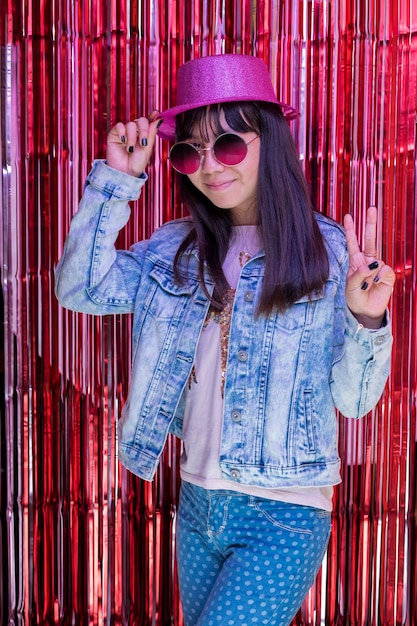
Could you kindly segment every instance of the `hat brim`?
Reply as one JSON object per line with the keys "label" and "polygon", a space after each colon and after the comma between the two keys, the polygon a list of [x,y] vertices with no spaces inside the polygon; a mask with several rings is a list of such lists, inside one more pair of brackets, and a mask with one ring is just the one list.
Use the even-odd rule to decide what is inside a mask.
{"label": "hat brim", "polygon": [[[163,121],[158,130],[158,136],[163,139],[171,141],[176,139],[175,138],[176,116],[186,111],[198,108],[205,107],[215,104],[237,101],[235,98],[222,98],[218,100],[215,99],[208,101],[207,100],[190,105],[188,104],[179,105],[169,109],[161,113],[160,117]],[[256,100],[279,106],[287,122],[299,117],[298,111],[289,105],[276,100]],[[254,101],[254,98],[239,98],[239,101]]]}

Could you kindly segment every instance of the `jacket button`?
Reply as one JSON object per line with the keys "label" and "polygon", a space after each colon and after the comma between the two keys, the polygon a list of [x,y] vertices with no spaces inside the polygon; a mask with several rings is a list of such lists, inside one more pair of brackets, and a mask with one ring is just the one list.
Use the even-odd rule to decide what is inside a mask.
{"label": "jacket button", "polygon": [[239,470],[235,469],[232,469],[230,473],[232,479],[236,480],[239,479],[240,475],[240,474]]}
{"label": "jacket button", "polygon": [[232,420],[235,422],[240,422],[241,420],[241,413],[238,411],[236,410],[232,412]]}
{"label": "jacket button", "polygon": [[245,301],[250,302],[252,302],[254,299],[254,293],[251,291],[247,291],[245,294],[244,299],[245,297]]}
{"label": "jacket button", "polygon": [[386,338],[386,336],[384,335],[382,336],[380,336],[375,339],[375,343],[376,345],[380,345],[385,342]]}
{"label": "jacket button", "polygon": [[248,357],[248,355],[246,351],[242,350],[241,349],[238,353],[238,360],[242,362],[243,362],[247,361]]}

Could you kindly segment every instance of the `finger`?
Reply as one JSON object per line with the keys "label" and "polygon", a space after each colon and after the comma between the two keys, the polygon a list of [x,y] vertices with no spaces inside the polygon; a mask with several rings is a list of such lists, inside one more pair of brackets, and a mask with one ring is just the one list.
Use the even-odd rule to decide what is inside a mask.
{"label": "finger", "polygon": [[366,290],[371,283],[380,281],[381,271],[381,266],[383,266],[383,262],[379,261],[379,262],[376,261],[371,264],[367,266],[363,265],[357,268],[349,277],[349,284],[350,290],[355,290],[359,289]]}
{"label": "finger", "polygon": [[154,118],[152,122],[149,125],[149,134],[148,141],[152,141],[152,146],[154,143],[157,135],[158,129],[162,122],[162,118],[158,115],[158,116]]}
{"label": "finger", "polygon": [[[372,285],[383,291],[386,290],[386,298],[388,298],[392,292],[395,281],[395,274],[392,268],[384,264],[382,260],[378,262],[374,262],[368,266],[368,270],[364,267],[360,268],[349,277],[349,290],[352,292],[360,289],[364,291],[368,290]],[[378,263],[378,269],[375,268],[376,263]],[[374,271],[367,271],[372,269]]]}
{"label": "finger", "polygon": [[383,265],[378,272],[376,276],[373,281],[379,285],[386,285],[392,289],[393,289],[395,282],[396,278],[394,270],[388,265]]}
{"label": "finger", "polygon": [[161,118],[159,116],[159,112],[155,111],[151,115],[154,119],[150,122],[141,118],[135,120],[138,130],[138,134],[140,145],[143,147],[147,147],[152,150],[153,148],[157,134],[158,128],[161,122]]}
{"label": "finger", "polygon": [[352,257],[356,254],[360,253],[360,249],[356,235],[354,222],[352,217],[350,214],[346,214],[343,221],[344,225],[347,245],[349,256]]}
{"label": "finger", "polygon": [[142,147],[146,147],[148,145],[149,133],[149,122],[148,118],[141,117],[136,119],[135,118],[135,122],[137,133],[139,143]]}
{"label": "finger", "polygon": [[138,140],[138,132],[136,123],[134,121],[130,121],[125,125],[126,133],[126,147],[128,152],[132,153],[137,144]]}
{"label": "finger", "polygon": [[363,254],[367,257],[375,257],[377,253],[377,210],[375,206],[370,206],[367,211],[364,236],[363,249]]}
{"label": "finger", "polygon": [[112,142],[121,143],[125,143],[126,141],[126,131],[124,123],[118,122],[110,131],[108,135],[108,141]]}

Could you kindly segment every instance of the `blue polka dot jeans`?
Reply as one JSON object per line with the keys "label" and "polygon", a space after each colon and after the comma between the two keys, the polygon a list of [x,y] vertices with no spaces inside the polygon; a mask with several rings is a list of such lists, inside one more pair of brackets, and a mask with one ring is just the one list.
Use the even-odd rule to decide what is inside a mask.
{"label": "blue polka dot jeans", "polygon": [[329,539],[331,519],[330,513],[323,510],[250,496],[227,490],[213,491],[182,482],[177,527],[177,558],[180,590],[185,626],[248,626],[254,624],[263,625],[288,626],[308,593],[322,562]]}

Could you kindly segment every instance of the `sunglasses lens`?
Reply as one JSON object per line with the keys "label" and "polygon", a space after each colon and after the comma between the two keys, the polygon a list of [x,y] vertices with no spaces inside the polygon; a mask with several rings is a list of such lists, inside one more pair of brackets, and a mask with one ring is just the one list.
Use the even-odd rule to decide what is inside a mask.
{"label": "sunglasses lens", "polygon": [[230,133],[226,133],[217,138],[214,145],[214,153],[217,160],[224,165],[229,166],[237,165],[243,161],[247,153],[247,147],[245,141],[240,136]]}
{"label": "sunglasses lens", "polygon": [[[247,145],[241,136],[231,133],[225,133],[217,138],[213,145],[213,149],[215,157],[220,163],[226,166],[231,166],[239,164],[245,159],[247,152]],[[198,170],[201,162],[199,151],[190,143],[181,142],[174,145],[171,149],[169,154],[169,158],[173,167],[179,172],[186,175],[194,173]]]}
{"label": "sunglasses lens", "polygon": [[169,154],[169,158],[173,167],[180,173],[185,174],[192,174],[198,170],[200,163],[200,157],[198,151],[191,144],[185,143],[179,143],[172,146]]}

